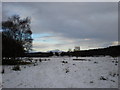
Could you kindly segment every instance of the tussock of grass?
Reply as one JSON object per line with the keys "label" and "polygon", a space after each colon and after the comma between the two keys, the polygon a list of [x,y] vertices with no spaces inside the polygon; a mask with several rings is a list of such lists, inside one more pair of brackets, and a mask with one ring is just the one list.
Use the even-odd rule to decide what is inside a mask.
{"label": "tussock of grass", "polygon": [[12,68],[12,70],[19,71],[21,70],[19,65],[15,66]]}

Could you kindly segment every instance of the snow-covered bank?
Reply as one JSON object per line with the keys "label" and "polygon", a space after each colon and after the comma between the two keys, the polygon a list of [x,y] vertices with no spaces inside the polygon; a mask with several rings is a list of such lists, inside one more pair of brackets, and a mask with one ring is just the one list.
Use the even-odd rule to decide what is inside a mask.
{"label": "snow-covered bank", "polygon": [[[81,59],[87,59],[82,61],[76,60],[72,60],[76,58],[77,57],[53,57],[48,59],[50,59],[51,60],[39,62],[37,62],[37,65],[32,65],[34,64],[28,65],[22,65],[21,67],[21,71],[14,71],[12,70],[12,66],[4,66],[5,72],[2,76],[3,82],[3,88],[117,88],[118,86],[118,64],[117,62],[118,60],[111,57],[78,57]],[[40,58],[34,58],[34,60],[38,59]]]}

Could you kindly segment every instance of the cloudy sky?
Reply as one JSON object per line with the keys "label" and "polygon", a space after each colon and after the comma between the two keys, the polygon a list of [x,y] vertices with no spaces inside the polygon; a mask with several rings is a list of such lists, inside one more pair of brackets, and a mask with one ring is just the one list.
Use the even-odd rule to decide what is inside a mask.
{"label": "cloudy sky", "polygon": [[36,51],[47,51],[51,50],[58,49],[65,51],[67,51],[69,48],[74,49],[75,46],[80,46],[81,50],[89,49],[105,47],[107,47],[111,45],[116,45],[118,40],[118,3],[116,2],[102,2],[76,2],[72,3],[72,2],[26,2],[3,2],[2,5],[2,14],[3,20],[5,20],[10,16],[17,14],[21,16],[21,18],[27,17],[27,16],[31,17],[31,28],[33,32],[32,38],[34,39],[33,44],[33,50]]}

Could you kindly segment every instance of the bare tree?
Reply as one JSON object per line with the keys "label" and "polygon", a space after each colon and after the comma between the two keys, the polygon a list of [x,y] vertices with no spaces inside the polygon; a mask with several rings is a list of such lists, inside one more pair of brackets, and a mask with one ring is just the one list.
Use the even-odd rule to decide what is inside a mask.
{"label": "bare tree", "polygon": [[33,49],[31,49],[32,47],[32,42],[33,40],[31,36],[32,33],[30,25],[31,21],[32,20],[28,17],[27,17],[23,19],[21,19],[19,15],[16,15],[9,17],[7,21],[3,21],[2,24],[3,34],[10,38],[11,38],[19,42],[23,47],[26,52],[28,52]]}

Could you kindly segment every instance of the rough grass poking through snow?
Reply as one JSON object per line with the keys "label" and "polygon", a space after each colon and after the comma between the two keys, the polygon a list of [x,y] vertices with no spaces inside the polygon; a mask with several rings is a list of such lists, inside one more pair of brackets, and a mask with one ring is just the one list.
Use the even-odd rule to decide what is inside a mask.
{"label": "rough grass poking through snow", "polygon": [[[118,86],[118,77],[119,75],[117,71],[118,71],[118,66],[115,59],[111,57],[81,57],[77,58],[82,60],[83,61],[78,60],[74,60],[72,59],[76,59],[76,57],[51,57],[50,60],[39,62],[38,60],[37,63],[35,65],[31,64],[31,65],[20,65],[21,71],[14,71],[12,70],[12,66],[4,66],[5,72],[2,76],[3,76],[3,87],[6,88],[117,88]],[[39,59],[40,58],[35,58],[33,60]],[[42,58],[45,59],[49,59],[47,58]]]}

